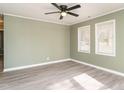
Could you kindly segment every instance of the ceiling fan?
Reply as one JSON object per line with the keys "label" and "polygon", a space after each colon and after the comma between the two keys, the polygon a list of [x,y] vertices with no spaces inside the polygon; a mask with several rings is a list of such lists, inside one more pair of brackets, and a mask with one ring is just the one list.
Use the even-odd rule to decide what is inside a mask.
{"label": "ceiling fan", "polygon": [[58,5],[55,3],[51,3],[52,5],[56,7],[59,11],[51,12],[45,13],[47,16],[47,14],[51,14],[60,13],[60,18],[58,19],[62,20],[64,16],[66,16],[68,14],[76,17],[80,16],[78,14],[70,12],[70,11],[81,7],[80,5],[76,5],[68,8],[68,6],[66,5]]}

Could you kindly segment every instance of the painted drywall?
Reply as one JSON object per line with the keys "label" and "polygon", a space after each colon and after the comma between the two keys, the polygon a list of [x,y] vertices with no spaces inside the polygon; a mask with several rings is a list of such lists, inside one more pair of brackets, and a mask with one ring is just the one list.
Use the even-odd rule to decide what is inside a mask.
{"label": "painted drywall", "polygon": [[[76,24],[71,26],[70,37],[70,54],[71,58],[81,61],[83,61],[91,64],[100,66],[106,68],[114,70],[121,72],[123,72],[124,74],[124,10],[123,10],[110,14],[100,17],[87,21]],[[116,21],[116,57],[115,57],[100,55],[95,54],[95,23],[101,22],[103,21],[112,20],[110,19],[115,19]],[[77,51],[78,49],[78,42],[77,31],[78,27],[85,26],[87,25],[90,25],[91,27],[91,52],[90,54],[86,53],[79,52]]]}
{"label": "painted drywall", "polygon": [[[4,20],[4,29],[5,27],[4,36],[4,51],[5,57],[4,55],[4,60],[5,70],[6,68],[10,68],[28,65],[41,63],[42,62],[52,61],[56,60],[65,59],[70,57],[70,37],[69,26],[67,26],[56,24],[38,21],[31,20],[27,19],[19,18],[20,17],[9,16],[5,15]],[[46,60],[47,57],[50,57],[50,60]]]}

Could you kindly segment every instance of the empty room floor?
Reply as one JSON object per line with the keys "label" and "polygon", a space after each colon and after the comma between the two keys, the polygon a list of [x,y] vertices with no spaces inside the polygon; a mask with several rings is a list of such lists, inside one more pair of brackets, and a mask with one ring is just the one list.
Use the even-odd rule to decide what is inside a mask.
{"label": "empty room floor", "polygon": [[20,89],[21,90],[32,90],[30,89],[39,90],[66,90],[87,90],[91,89],[96,90],[113,90],[124,89],[124,77],[123,77],[109,73],[104,71],[87,66],[82,64],[70,61],[65,62],[59,63],[47,65],[35,67],[21,70],[8,72],[2,73],[0,75],[0,89],[4,90],[5,89],[16,90]]}

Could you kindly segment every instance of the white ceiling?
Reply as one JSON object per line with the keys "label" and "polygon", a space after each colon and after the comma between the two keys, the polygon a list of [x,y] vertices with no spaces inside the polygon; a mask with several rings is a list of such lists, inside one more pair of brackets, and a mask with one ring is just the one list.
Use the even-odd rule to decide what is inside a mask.
{"label": "white ceiling", "polygon": [[[44,21],[56,23],[68,25],[70,25],[81,22],[85,20],[93,18],[97,16],[105,14],[116,10],[124,8],[124,3],[80,3],[81,7],[81,8],[71,11],[80,15],[78,16],[80,17],[75,17],[68,15],[66,17],[65,16],[63,20],[59,20],[59,14],[56,14],[46,15],[43,13],[48,12],[57,11],[57,8],[52,5],[49,3],[0,3],[0,12],[3,13],[16,15],[26,17],[32,18]],[[68,7],[70,7],[77,4],[78,3],[61,3],[64,4],[68,5]],[[90,18],[87,17],[90,16]]]}

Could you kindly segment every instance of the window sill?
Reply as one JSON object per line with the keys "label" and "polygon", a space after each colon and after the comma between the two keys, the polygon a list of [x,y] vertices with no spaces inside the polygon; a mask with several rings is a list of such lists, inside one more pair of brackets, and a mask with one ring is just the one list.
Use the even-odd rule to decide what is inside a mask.
{"label": "window sill", "polygon": [[77,52],[86,53],[90,54],[90,52],[88,51],[82,51],[80,50]]}
{"label": "window sill", "polygon": [[100,53],[94,53],[97,55],[108,56],[112,57],[116,57],[116,55],[114,54],[108,54],[102,53],[98,52]]}

